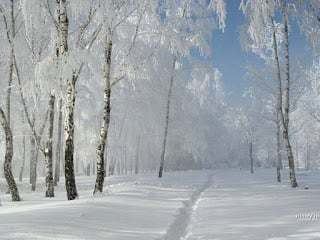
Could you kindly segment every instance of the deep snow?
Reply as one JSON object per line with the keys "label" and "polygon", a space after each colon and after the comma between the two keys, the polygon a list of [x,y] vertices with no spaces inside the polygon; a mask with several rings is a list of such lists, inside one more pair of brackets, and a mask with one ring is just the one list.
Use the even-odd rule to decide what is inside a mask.
{"label": "deep snow", "polygon": [[[275,183],[274,170],[260,170],[253,175],[243,170],[218,170],[214,171],[194,171],[170,173],[165,173],[164,179],[158,179],[155,174],[143,174],[136,176],[128,176],[110,177],[106,179],[108,192],[98,197],[92,197],[94,178],[86,177],[78,177],[77,182],[80,198],[74,201],[67,201],[62,183],[56,190],[56,198],[47,200],[44,196],[44,184],[39,185],[36,193],[31,193],[27,181],[18,185],[24,202],[14,203],[10,202],[9,196],[4,194],[5,187],[3,179],[0,184],[2,205],[0,209],[0,239],[35,239],[48,240],[57,239],[61,240],[82,239],[92,240],[97,239],[142,239],[172,240],[176,239],[193,240],[197,239],[216,240],[257,240],[261,239],[274,240],[298,240],[320,239],[320,211],[319,207],[320,185],[320,172],[298,172],[298,178],[301,186],[297,189],[291,189],[288,184],[286,176],[283,184]],[[307,184],[309,189],[304,189]]]}

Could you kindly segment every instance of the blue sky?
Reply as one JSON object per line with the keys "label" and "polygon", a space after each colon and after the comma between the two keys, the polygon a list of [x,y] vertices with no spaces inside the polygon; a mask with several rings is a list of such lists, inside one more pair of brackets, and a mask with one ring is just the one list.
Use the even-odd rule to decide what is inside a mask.
{"label": "blue sky", "polygon": [[[239,38],[239,32],[240,26],[246,21],[242,13],[239,9],[240,0],[227,0],[227,17],[226,28],[224,32],[214,31],[213,50],[213,63],[222,73],[226,91],[231,94],[229,96],[233,99],[237,99],[241,97],[242,93],[248,86],[248,82],[246,79],[246,72],[245,68],[250,64],[257,62],[259,59],[253,55],[242,50]],[[300,32],[297,23],[291,23],[290,34],[290,50],[292,55],[292,59],[298,58],[301,59],[308,59],[310,62],[310,50],[307,45],[305,38]]]}

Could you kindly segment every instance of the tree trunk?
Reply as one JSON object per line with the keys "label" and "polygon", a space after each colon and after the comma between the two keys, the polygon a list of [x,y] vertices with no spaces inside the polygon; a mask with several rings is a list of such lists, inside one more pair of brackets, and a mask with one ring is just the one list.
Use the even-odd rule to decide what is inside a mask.
{"label": "tree trunk", "polygon": [[310,151],[311,153],[310,148],[310,146],[309,137],[307,137],[307,142],[306,153],[306,157],[305,168],[306,170],[310,170]]}
{"label": "tree trunk", "polygon": [[[10,47],[9,67],[9,71],[8,84],[6,94],[6,120],[7,124],[10,129],[10,131],[12,131],[11,124],[11,100],[12,84],[13,80],[14,62],[14,49],[15,29],[15,25],[14,6],[14,2],[15,1],[11,0],[10,9],[10,25],[11,29],[10,30],[7,22],[7,18],[1,7],[1,11],[4,19],[6,32],[7,32],[7,39],[9,43]],[[11,190],[9,189],[6,191],[8,192]]]}
{"label": "tree trunk", "polygon": [[288,158],[289,170],[291,186],[295,188],[296,187],[298,186],[296,179],[295,172],[294,158],[292,148],[289,137],[289,124],[290,102],[290,69],[289,48],[289,39],[288,18],[287,7],[285,7],[283,11],[284,23],[284,31],[285,61],[286,65],[285,70],[286,82],[285,80],[284,101],[284,125],[283,123],[284,132],[283,130],[284,139],[287,151]]}
{"label": "tree trunk", "polygon": [[67,11],[67,0],[57,0],[58,9],[57,11],[59,28],[58,31],[58,45],[57,54],[58,56],[62,56],[68,52],[68,39],[69,23]]}
{"label": "tree trunk", "polygon": [[45,196],[48,197],[54,197],[54,192],[53,171],[53,150],[52,152],[53,146],[52,148],[53,142],[53,138],[54,118],[54,111],[55,97],[51,92],[49,103],[49,125],[48,138],[45,149],[44,154],[45,154],[46,174],[46,191]]}
{"label": "tree trunk", "polygon": [[[282,87],[281,71],[279,58],[278,55],[278,48],[277,43],[276,32],[273,19],[271,20],[273,25],[273,43],[275,63],[277,72],[278,88],[279,99],[278,110],[280,112],[280,116],[283,129],[283,137],[287,152],[288,161],[290,173],[290,180],[292,188],[298,186],[295,175],[294,164],[294,159],[288,131],[289,125],[289,112],[290,100],[289,96],[290,84],[290,76],[289,53],[289,46],[288,23],[288,17],[285,9],[284,11],[285,39],[285,49],[286,71],[286,76],[285,97],[285,101],[282,100],[283,96]],[[284,109],[282,108],[284,104]]]}
{"label": "tree trunk", "polygon": [[164,136],[162,145],[162,149],[160,163],[159,173],[158,177],[161,178],[162,178],[164,167],[165,157],[166,151],[166,147],[168,131],[170,115],[170,107],[172,92],[173,85],[174,79],[174,74],[176,61],[176,57],[175,56],[173,60],[172,71],[169,86],[167,101],[166,110],[165,125],[164,132]]}
{"label": "tree trunk", "polygon": [[37,150],[35,138],[32,135],[30,138],[30,173],[30,177],[31,191],[35,191],[36,187],[37,170],[36,157],[37,154],[36,153]]}
{"label": "tree trunk", "polygon": [[14,41],[16,32],[15,27],[15,21],[14,2],[15,1],[11,0],[10,10],[11,30],[11,35],[7,35],[10,46],[10,50],[9,69],[9,73],[8,86],[6,100],[6,113],[7,121],[9,128],[11,125],[11,95],[13,78],[14,66]]}
{"label": "tree trunk", "polygon": [[22,164],[20,170],[19,177],[19,181],[22,182],[23,178],[24,168],[25,168],[26,152],[26,147],[25,136],[23,136],[22,145],[23,145],[22,154]]}
{"label": "tree trunk", "polygon": [[5,133],[6,145],[5,159],[4,166],[4,173],[7,184],[9,188],[10,194],[11,192],[12,201],[19,201],[21,200],[19,194],[18,189],[16,185],[14,177],[12,173],[12,167],[13,147],[13,139],[11,129],[8,123],[2,108],[0,108],[0,121]]}
{"label": "tree trunk", "polygon": [[115,170],[116,164],[114,159],[112,157],[112,160],[109,165],[109,170],[108,168],[109,172],[109,176],[113,176],[115,174]]}
{"label": "tree trunk", "polygon": [[139,136],[137,143],[136,155],[135,162],[135,174],[138,174],[139,172],[139,156],[140,158],[139,154],[140,150],[140,145],[141,137]]}
{"label": "tree trunk", "polygon": [[75,97],[75,88],[76,80],[74,75],[72,79],[67,81],[67,98],[66,109],[65,132],[65,182],[68,200],[75,200],[78,196],[75,180],[74,167],[74,119]]}
{"label": "tree trunk", "polygon": [[296,161],[296,169],[299,170],[299,145],[297,139],[296,141],[296,145],[295,143],[296,147],[295,149],[296,153],[295,157]]}
{"label": "tree trunk", "polygon": [[277,108],[277,123],[276,121],[277,129],[277,168],[277,180],[280,184],[281,180],[281,173],[282,165],[281,148],[281,129],[280,114]]}
{"label": "tree trunk", "polygon": [[10,127],[11,123],[11,91],[13,79],[13,50],[12,48],[10,55],[9,71],[9,75],[8,86],[7,92],[6,107],[6,111],[7,119],[9,127]]}
{"label": "tree trunk", "polygon": [[[104,168],[105,172],[104,175],[105,177],[109,176],[109,172],[110,160],[109,161],[105,161],[104,164]],[[107,151],[105,151],[104,157],[106,160],[108,155]],[[108,148],[108,144],[106,142],[106,148]]]}
{"label": "tree trunk", "polygon": [[254,172],[254,166],[253,151],[253,145],[252,140],[249,144],[249,149],[250,165],[250,173],[253,174]]}
{"label": "tree trunk", "polygon": [[61,155],[61,151],[62,133],[62,100],[60,97],[59,101],[59,105],[58,128],[56,150],[56,156],[55,169],[54,184],[56,187],[58,183],[60,178],[60,173]]}
{"label": "tree trunk", "polygon": [[[74,72],[72,77],[65,80],[67,85],[66,102],[65,130],[65,183],[67,194],[68,200],[75,200],[78,196],[75,180],[74,167],[74,114],[76,93],[75,89],[76,85],[77,76],[75,72]],[[68,36],[69,24],[67,12],[67,0],[57,0],[57,5],[58,9],[57,11],[59,28],[58,29],[58,49],[57,56],[62,59],[63,56],[67,57],[68,49]]]}
{"label": "tree trunk", "polygon": [[[39,135],[36,135],[36,133],[34,129],[33,130],[33,135],[30,140],[31,144],[30,157],[30,175],[31,191],[35,191],[36,190],[37,174],[37,169],[39,153],[41,140],[46,124],[47,120],[47,113],[44,121],[39,131]],[[34,122],[33,125],[34,127]],[[36,139],[37,137],[37,141]]]}
{"label": "tree trunk", "polygon": [[111,71],[112,49],[112,40],[106,36],[105,43],[105,73],[104,77],[105,81],[104,98],[104,102],[103,117],[102,124],[100,130],[100,134],[99,143],[96,151],[97,153],[96,168],[97,166],[97,174],[94,192],[94,194],[98,192],[103,192],[103,188],[105,173],[104,164],[105,158],[104,160],[106,144],[107,140],[110,121],[111,109],[111,83],[110,79],[111,75]]}
{"label": "tree trunk", "polygon": [[124,157],[123,161],[124,159],[123,164],[123,170],[122,170],[124,175],[127,175],[127,149],[125,145],[123,151],[124,149]]}

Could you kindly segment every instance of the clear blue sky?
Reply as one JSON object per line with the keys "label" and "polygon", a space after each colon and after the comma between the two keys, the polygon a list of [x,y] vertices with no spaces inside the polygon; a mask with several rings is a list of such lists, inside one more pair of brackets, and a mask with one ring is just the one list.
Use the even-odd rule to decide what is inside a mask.
{"label": "clear blue sky", "polygon": [[[224,33],[217,31],[214,32],[213,48],[213,57],[214,65],[223,73],[223,80],[226,91],[230,94],[229,96],[234,100],[239,98],[248,85],[248,81],[246,79],[246,72],[245,68],[250,64],[257,62],[259,59],[253,55],[242,50],[239,38],[239,34],[240,26],[244,23],[245,19],[242,13],[239,9],[240,0],[227,0],[227,17],[226,28]],[[300,32],[296,23],[291,24],[290,41],[290,50],[292,55],[292,59],[296,58],[310,60],[310,50],[307,45],[306,40]]]}

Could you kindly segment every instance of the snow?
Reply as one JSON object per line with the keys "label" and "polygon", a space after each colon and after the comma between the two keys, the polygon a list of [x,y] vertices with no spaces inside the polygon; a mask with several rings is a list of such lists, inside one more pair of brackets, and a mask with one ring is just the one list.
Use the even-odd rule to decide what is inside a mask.
{"label": "snow", "polygon": [[[320,193],[319,177],[319,173],[308,173],[298,172],[301,187],[297,189],[290,188],[287,182],[288,176],[284,177],[285,181],[282,185],[274,183],[275,175],[275,171],[260,171],[253,175],[248,174],[244,175],[241,171],[228,171],[226,172],[216,172],[213,176],[213,183],[211,187],[204,192],[196,210],[193,215],[188,240],[201,239],[219,240],[224,239],[237,240],[260,239],[277,240],[292,239],[307,240],[320,238],[320,228],[319,221],[313,221],[297,219],[297,214],[307,214],[319,212],[318,198]],[[310,186],[310,190],[305,190],[304,187],[307,182]]]}
{"label": "snow", "polygon": [[[197,239],[216,240],[256,240],[260,239],[273,240],[307,240],[320,238],[320,213],[318,201],[320,193],[320,174],[316,172],[306,172],[298,171],[299,189],[290,188],[285,175],[283,184],[275,184],[275,170],[260,170],[252,175],[248,172],[243,170],[216,170],[214,171],[194,171],[166,173],[162,179],[158,179],[155,173],[141,174],[137,176],[124,176],[108,177],[106,180],[108,192],[92,198],[94,177],[78,177],[77,182],[80,198],[74,201],[67,201],[63,184],[56,189],[56,197],[52,199],[45,199],[44,194],[45,184],[39,185],[36,193],[31,193],[27,179],[18,186],[24,201],[16,203],[11,202],[9,196],[4,194],[5,187],[3,179],[0,183],[2,205],[0,209],[0,239],[37,239],[46,240],[57,239],[61,240],[82,239],[122,239],[193,240]],[[43,178],[38,181],[43,182]]]}

